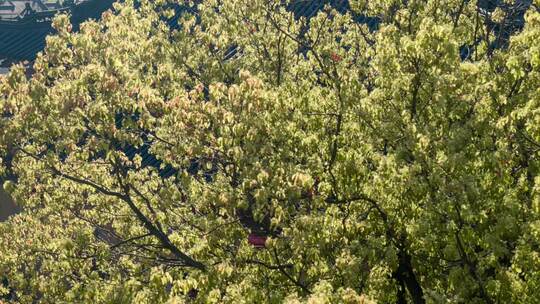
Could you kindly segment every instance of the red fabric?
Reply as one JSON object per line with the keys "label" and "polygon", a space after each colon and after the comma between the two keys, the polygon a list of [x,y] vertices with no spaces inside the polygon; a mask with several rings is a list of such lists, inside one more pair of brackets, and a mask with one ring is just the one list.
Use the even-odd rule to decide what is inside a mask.
{"label": "red fabric", "polygon": [[248,243],[257,248],[264,248],[265,246],[266,241],[267,237],[265,236],[254,235],[253,233],[248,236]]}

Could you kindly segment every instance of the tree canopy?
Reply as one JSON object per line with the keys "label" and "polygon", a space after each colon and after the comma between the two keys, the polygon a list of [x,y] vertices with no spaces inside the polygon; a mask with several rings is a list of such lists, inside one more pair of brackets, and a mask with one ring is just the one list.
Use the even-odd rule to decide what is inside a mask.
{"label": "tree canopy", "polygon": [[[348,12],[340,12],[328,5],[311,19],[294,15],[283,1],[252,0],[158,1],[127,1],[104,13],[100,21],[85,22],[78,33],[72,32],[67,15],[54,19],[56,35],[48,37],[45,51],[36,58],[31,79],[20,66],[0,80],[0,172],[10,193],[24,211],[0,225],[0,301],[19,303],[516,303],[535,303],[540,297],[540,1],[409,0],[351,1]],[[176,15],[175,5],[184,6],[176,28],[166,21]],[[378,19],[376,28],[361,22],[366,16]]]}

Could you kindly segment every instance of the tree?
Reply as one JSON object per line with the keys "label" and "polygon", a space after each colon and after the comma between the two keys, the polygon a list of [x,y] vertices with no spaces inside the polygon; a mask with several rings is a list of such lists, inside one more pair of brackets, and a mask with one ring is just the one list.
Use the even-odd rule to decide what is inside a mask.
{"label": "tree", "polygon": [[[540,15],[538,3],[506,2],[487,8],[474,1],[351,1],[351,11],[343,14],[328,6],[311,19],[297,18],[280,1],[248,0],[207,1],[195,5],[181,16],[179,29],[171,29],[165,21],[175,13],[165,1],[127,2],[104,14],[100,22],[86,22],[79,33],[71,33],[68,17],[60,16],[53,22],[58,33],[47,40],[46,51],[35,60],[33,77],[27,80],[21,67],[14,70],[0,82],[0,146],[3,174],[11,179],[4,184],[24,211],[0,226],[0,272],[6,278],[0,291],[8,301],[24,303],[190,303],[301,303],[531,303],[539,299],[540,273],[540,178],[540,91]],[[375,16],[380,21],[376,30],[358,21],[363,16]],[[266,238],[264,248],[251,246],[248,235]],[[149,153],[159,160],[152,166],[141,157]],[[523,26],[515,26],[515,20],[524,17]]]}

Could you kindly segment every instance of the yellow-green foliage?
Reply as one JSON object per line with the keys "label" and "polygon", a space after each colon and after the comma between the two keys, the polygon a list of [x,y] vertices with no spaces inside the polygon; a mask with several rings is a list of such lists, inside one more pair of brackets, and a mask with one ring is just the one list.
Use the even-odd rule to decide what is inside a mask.
{"label": "yellow-green foliage", "polygon": [[[502,37],[490,24],[509,22],[508,10],[479,11],[476,1],[447,0],[405,1],[350,1],[354,12],[381,18],[377,31],[354,21],[352,12],[344,15],[328,7],[311,19],[295,18],[277,0],[207,0],[198,5],[199,17],[185,13],[179,30],[171,30],[162,20],[173,13],[164,6],[167,1],[141,1],[137,9],[130,0],[73,33],[66,15],[54,19],[57,34],[48,38],[45,53],[38,55],[31,80],[18,67],[0,81],[0,172],[15,178],[4,185],[24,211],[0,226],[0,302],[29,303],[534,303],[540,298],[540,72],[540,12],[533,4],[525,14],[525,28]],[[130,159],[123,150],[145,146],[163,163],[179,170],[173,177],[161,178],[158,168],[143,165],[140,156]],[[265,249],[256,249],[247,242],[251,231],[268,235]],[[460,47],[476,43],[468,59],[460,59]],[[232,45],[239,51],[232,58],[224,59]],[[187,172],[196,162],[200,170]]]}

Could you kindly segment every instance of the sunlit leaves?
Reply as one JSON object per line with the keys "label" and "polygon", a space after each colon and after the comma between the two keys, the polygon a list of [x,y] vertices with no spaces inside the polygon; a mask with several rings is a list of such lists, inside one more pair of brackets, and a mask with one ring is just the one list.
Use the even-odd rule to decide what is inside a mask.
{"label": "sunlit leaves", "polygon": [[[524,31],[512,33],[507,47],[493,48],[495,36],[484,16],[478,15],[476,1],[350,1],[354,12],[378,19],[377,29],[356,22],[353,13],[341,14],[327,6],[310,19],[296,18],[277,2],[235,0],[201,2],[197,14],[186,12],[179,20],[180,29],[171,30],[163,20],[171,16],[165,1],[141,1],[137,9],[129,1],[104,14],[101,20],[84,23],[79,33],[72,32],[65,16],[54,20],[58,34],[49,38],[46,51],[35,60],[33,77],[27,80],[20,66],[0,81],[0,150],[2,173],[14,179],[4,185],[25,211],[0,225],[0,272],[9,282],[0,291],[15,302],[190,303],[300,303],[393,303],[404,297],[412,302],[529,303],[538,297],[540,191],[538,154],[540,150],[538,11],[528,9]],[[253,247],[247,239],[251,234],[267,237],[264,249]],[[179,252],[205,266],[194,268]],[[500,8],[489,17],[500,20]],[[470,54],[461,55],[466,44]]]}

